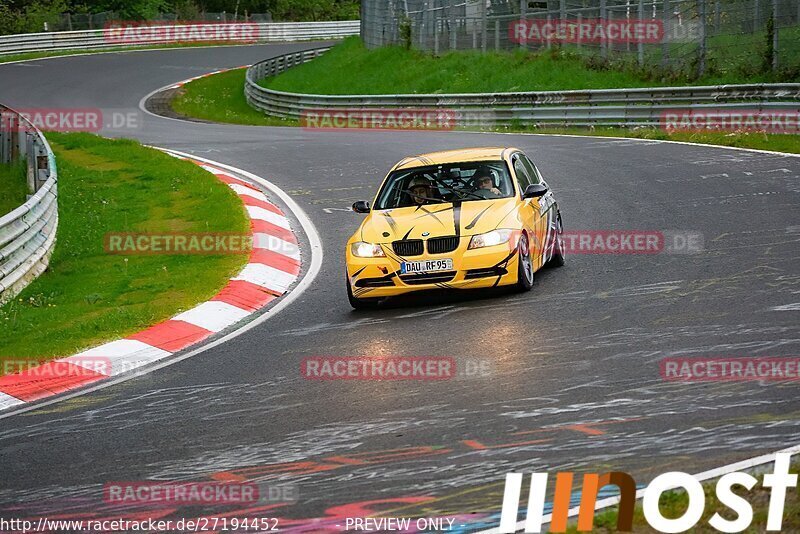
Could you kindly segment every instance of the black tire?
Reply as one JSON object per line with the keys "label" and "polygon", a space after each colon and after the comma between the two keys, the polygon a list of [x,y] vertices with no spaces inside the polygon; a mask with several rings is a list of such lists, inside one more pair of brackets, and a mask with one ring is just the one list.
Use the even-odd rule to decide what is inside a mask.
{"label": "black tire", "polygon": [[516,285],[516,289],[521,292],[530,291],[533,285],[534,276],[528,236],[523,232],[520,237],[518,245],[518,280]]}
{"label": "black tire", "polygon": [[548,263],[549,266],[556,267],[561,267],[565,265],[563,235],[563,226],[560,213],[557,216],[556,242],[554,246],[554,253]]}
{"label": "black tire", "polygon": [[353,309],[358,310],[374,309],[382,299],[364,299],[355,297],[352,292],[351,286],[349,280],[346,280],[347,294],[349,303]]}

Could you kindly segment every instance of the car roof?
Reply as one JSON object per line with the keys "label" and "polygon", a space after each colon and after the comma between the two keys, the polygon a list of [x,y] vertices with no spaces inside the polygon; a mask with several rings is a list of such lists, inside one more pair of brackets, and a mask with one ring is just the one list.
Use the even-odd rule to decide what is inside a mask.
{"label": "car roof", "polygon": [[435,152],[406,157],[397,164],[394,170],[405,169],[423,166],[487,160],[496,160],[503,159],[506,153],[517,150],[517,149],[509,147],[477,147]]}

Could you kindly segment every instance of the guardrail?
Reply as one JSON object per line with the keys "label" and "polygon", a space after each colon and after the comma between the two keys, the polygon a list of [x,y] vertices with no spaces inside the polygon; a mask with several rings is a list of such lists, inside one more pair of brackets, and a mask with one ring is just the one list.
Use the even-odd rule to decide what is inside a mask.
{"label": "guardrail", "polygon": [[[200,26],[196,24],[188,25],[159,25],[150,28],[157,28],[161,35],[143,36],[134,32],[136,42],[121,42],[120,30],[110,27],[105,29],[8,35],[0,37],[0,55],[34,52],[80,49],[97,49],[168,44],[176,40],[168,40],[167,36],[185,35],[190,38],[192,29],[197,31]],[[218,31],[217,35],[205,35],[199,40],[208,41],[230,42],[236,30],[245,24],[252,30],[254,42],[279,42],[305,40],[336,39],[358,34],[360,30],[360,21],[350,21],[299,22],[293,23],[208,23],[203,25]],[[189,39],[183,39],[178,42],[185,42]]]}
{"label": "guardrail", "polygon": [[298,119],[310,112],[337,110],[374,110],[401,109],[440,110],[446,113],[448,124],[458,126],[499,126],[515,124],[551,126],[658,126],[663,124],[663,114],[670,110],[689,108],[697,112],[704,110],[753,110],[797,113],[800,108],[800,84],[765,84],[677,87],[496,93],[361,95],[321,95],[292,93],[272,90],[259,85],[258,81],[320,56],[328,47],[323,47],[277,57],[254,64],[246,72],[245,95],[250,106],[272,116]]}
{"label": "guardrail", "polygon": [[12,109],[0,105],[0,113],[5,115],[0,130],[0,163],[9,163],[23,157],[27,164],[28,189],[32,194],[26,202],[9,213],[0,217],[0,304],[12,298],[46,269],[54,246],[58,221],[57,200],[57,171],[54,155],[44,135],[30,122]]}

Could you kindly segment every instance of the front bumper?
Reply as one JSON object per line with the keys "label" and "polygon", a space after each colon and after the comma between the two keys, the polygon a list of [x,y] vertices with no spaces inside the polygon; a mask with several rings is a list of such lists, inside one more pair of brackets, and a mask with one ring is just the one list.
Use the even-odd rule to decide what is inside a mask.
{"label": "front bumper", "polygon": [[[436,289],[467,289],[495,287],[517,283],[518,269],[518,256],[515,249],[511,249],[508,244],[504,244],[471,250],[467,250],[468,239],[464,239],[462,245],[453,252],[441,254],[426,254],[404,258],[400,258],[393,255],[379,258],[360,258],[352,255],[348,243],[346,260],[348,279],[354,295],[359,298],[375,298],[395,296],[416,291]],[[453,270],[418,274],[400,274],[400,260],[417,261],[453,258]]]}

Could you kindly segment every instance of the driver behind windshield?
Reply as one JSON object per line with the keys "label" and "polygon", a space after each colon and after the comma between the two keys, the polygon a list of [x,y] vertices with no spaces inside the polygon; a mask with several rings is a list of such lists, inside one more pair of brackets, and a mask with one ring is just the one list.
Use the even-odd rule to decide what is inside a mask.
{"label": "driver behind windshield", "polygon": [[494,181],[491,170],[485,166],[481,166],[474,172],[473,180],[476,188],[475,192],[485,198],[501,198],[502,194],[500,190],[494,185]]}
{"label": "driver behind windshield", "polygon": [[421,177],[415,177],[409,185],[409,191],[411,199],[411,206],[415,206],[428,204],[433,197],[432,184],[427,178]]}

